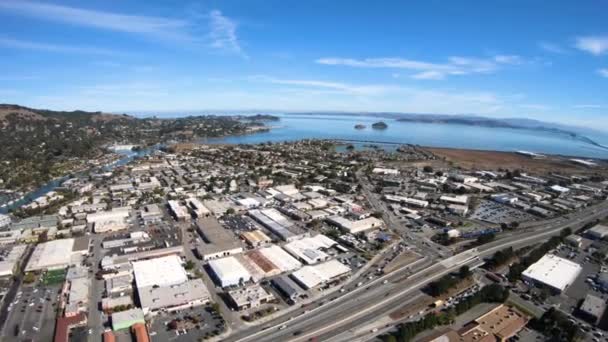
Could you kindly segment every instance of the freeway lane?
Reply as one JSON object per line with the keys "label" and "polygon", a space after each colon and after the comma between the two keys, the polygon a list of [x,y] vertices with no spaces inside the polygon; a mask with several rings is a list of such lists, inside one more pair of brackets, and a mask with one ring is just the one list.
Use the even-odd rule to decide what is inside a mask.
{"label": "freeway lane", "polygon": [[[399,302],[401,304],[415,291],[446,273],[457,270],[461,264],[447,269],[436,264],[423,271],[417,273],[397,285],[403,289],[394,294],[394,284],[379,285],[378,288],[370,290],[370,296],[366,296],[362,299],[349,300],[348,303],[341,302],[337,305],[333,305],[323,308],[321,313],[313,315],[304,315],[291,320],[285,329],[279,330],[275,327],[251,335],[238,341],[248,341],[255,337],[255,341],[304,341],[309,338],[318,336],[329,337],[338,334],[346,329],[340,327],[352,328],[353,322],[365,321],[369,322],[393,310],[391,303]],[[558,225],[533,232],[526,232],[521,235],[513,235],[480,247],[477,255],[481,258],[490,256],[497,251],[509,247],[519,248],[545,241],[549,236],[557,234],[564,228],[578,226],[604,216],[608,214],[607,202],[578,214]],[[294,332],[301,332],[299,336],[294,336]]]}

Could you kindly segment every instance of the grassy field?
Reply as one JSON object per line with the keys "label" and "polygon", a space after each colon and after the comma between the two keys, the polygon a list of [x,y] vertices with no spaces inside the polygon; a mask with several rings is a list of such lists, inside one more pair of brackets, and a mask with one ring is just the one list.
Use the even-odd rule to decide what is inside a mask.
{"label": "grassy field", "polygon": [[59,269],[61,270],[51,270],[46,272],[43,276],[42,281],[44,285],[53,285],[60,284],[65,281],[65,278],[67,271],[63,269]]}

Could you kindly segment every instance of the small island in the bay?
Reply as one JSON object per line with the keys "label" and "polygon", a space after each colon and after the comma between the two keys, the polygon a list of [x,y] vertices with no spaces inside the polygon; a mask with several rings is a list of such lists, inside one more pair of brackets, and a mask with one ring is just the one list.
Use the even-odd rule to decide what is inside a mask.
{"label": "small island in the bay", "polygon": [[381,121],[380,121],[373,124],[372,123],[372,128],[375,129],[384,129],[388,128],[388,126],[385,122]]}
{"label": "small island in the bay", "polygon": [[356,124],[354,127],[355,129],[360,130],[365,129],[366,127],[366,125],[360,124]]}

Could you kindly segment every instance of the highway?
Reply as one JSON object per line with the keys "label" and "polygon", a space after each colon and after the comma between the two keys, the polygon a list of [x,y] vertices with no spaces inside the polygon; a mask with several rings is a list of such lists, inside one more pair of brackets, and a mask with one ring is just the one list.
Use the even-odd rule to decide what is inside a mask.
{"label": "highway", "polygon": [[[381,278],[389,281],[385,284],[379,283],[369,286],[350,296],[346,295],[328,303],[304,313],[294,312],[290,315],[292,319],[286,322],[284,318],[278,318],[261,326],[254,327],[236,332],[225,341],[305,341],[316,336],[320,340],[325,340],[355,327],[370,323],[402,306],[410,299],[416,295],[418,291],[430,282],[448,273],[455,271],[463,265],[478,262],[476,258],[463,253],[471,253],[467,251],[449,259],[457,261],[459,257],[465,262],[445,262],[435,263],[406,277],[403,270],[396,271]],[[519,234],[513,233],[508,236],[479,247],[474,255],[481,259],[490,256],[497,251],[509,247],[518,248],[544,242],[551,236],[557,234],[566,227],[579,227],[586,223],[608,215],[608,203],[605,202],[594,207],[587,208],[576,214],[571,214],[569,219],[559,221],[551,220],[549,226],[539,227],[534,231],[527,230]],[[399,279],[396,284],[392,282]]]}

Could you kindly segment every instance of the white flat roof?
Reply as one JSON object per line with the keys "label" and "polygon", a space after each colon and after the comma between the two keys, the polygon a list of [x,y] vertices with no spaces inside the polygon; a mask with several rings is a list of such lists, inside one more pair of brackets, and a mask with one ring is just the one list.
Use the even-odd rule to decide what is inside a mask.
{"label": "white flat roof", "polygon": [[306,266],[299,270],[292,273],[292,276],[295,280],[308,289],[315,287],[320,284],[345,274],[351,271],[349,267],[341,263],[337,260],[334,259],[329,261],[312,266]]}
{"label": "white flat roof", "polygon": [[566,289],[569,285],[573,283],[580,273],[582,269],[581,266],[569,260],[551,254],[547,254],[538,261],[526,269],[522,274],[525,277],[562,291]]}
{"label": "white flat roof", "polygon": [[30,271],[66,267],[71,263],[72,251],[74,243],[74,238],[64,239],[54,240],[39,244],[34,251],[26,268],[26,271]]}
{"label": "white flat roof", "polygon": [[209,261],[209,265],[217,277],[223,287],[227,286],[236,285],[242,280],[247,281],[251,278],[251,274],[247,270],[235,257],[229,256],[229,257],[218,259],[216,259]]}
{"label": "white flat roof", "polygon": [[286,252],[286,251],[275,245],[265,248],[259,249],[259,252],[265,257],[273,264],[279,268],[281,272],[285,272],[295,270],[301,267],[302,265],[299,261]]}
{"label": "white flat roof", "polygon": [[169,286],[183,283],[188,280],[187,274],[181,263],[181,259],[175,255],[171,255],[163,257],[140,261],[133,262],[133,269],[137,287],[140,288],[157,285],[158,287]]}

